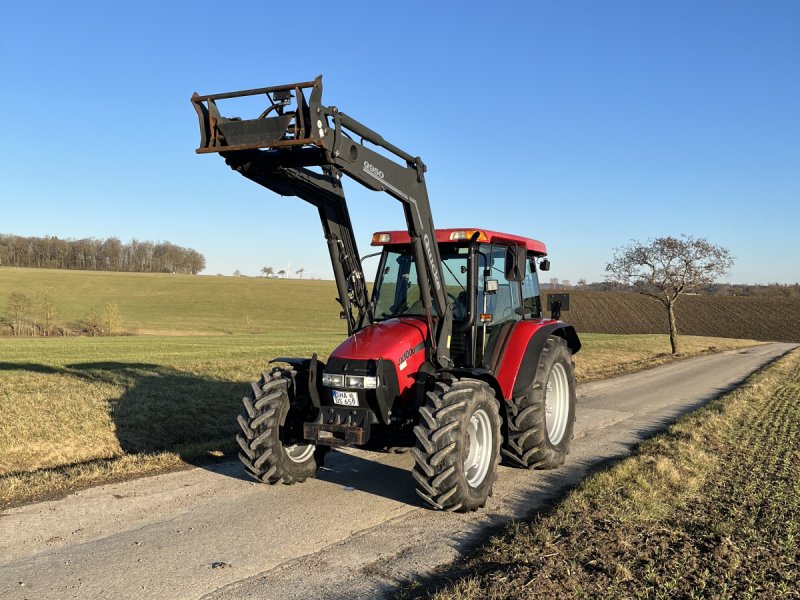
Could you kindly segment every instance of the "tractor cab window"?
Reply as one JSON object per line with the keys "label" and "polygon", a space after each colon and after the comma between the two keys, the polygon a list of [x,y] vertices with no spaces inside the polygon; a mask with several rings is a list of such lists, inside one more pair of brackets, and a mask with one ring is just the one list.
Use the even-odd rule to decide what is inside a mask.
{"label": "tractor cab window", "polygon": [[[376,281],[373,296],[374,315],[377,321],[404,315],[409,316],[424,316],[425,312],[421,299],[416,267],[410,248],[402,251],[386,250]],[[468,248],[455,246],[449,249],[440,248],[443,262],[443,278],[448,298],[453,304],[453,316],[455,322],[468,319],[467,277],[468,267]]]}
{"label": "tractor cab window", "polygon": [[507,247],[499,245],[482,245],[479,250],[482,261],[479,277],[483,284],[483,294],[479,296],[480,311],[485,317],[477,333],[476,354],[476,364],[481,364],[486,368],[493,369],[502,349],[500,341],[510,325],[522,319],[522,311],[521,286],[519,282],[509,281],[505,278],[505,260]]}
{"label": "tractor cab window", "polygon": [[540,291],[536,266],[536,256],[529,254],[526,261],[525,278],[523,282],[523,309],[526,318],[541,318],[541,308]]}
{"label": "tractor cab window", "polygon": [[505,322],[519,320],[521,317],[519,309],[521,305],[519,283],[506,281],[504,269],[506,252],[506,247],[497,245],[482,245],[481,250],[481,266],[485,267],[479,277],[484,285],[491,280],[496,281],[497,291],[492,291],[487,288],[482,298],[478,300],[483,302],[482,313],[491,315],[490,326],[495,326]]}

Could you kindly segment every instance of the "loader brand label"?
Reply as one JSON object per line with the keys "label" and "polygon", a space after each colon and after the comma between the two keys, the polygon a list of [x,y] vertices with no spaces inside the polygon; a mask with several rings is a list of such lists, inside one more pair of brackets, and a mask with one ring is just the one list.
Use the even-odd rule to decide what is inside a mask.
{"label": "loader brand label", "polygon": [[363,165],[366,172],[372,175],[381,179],[384,179],[384,173],[379,169],[367,161],[364,161]]}
{"label": "loader brand label", "polygon": [[423,235],[423,244],[425,248],[428,258],[431,269],[431,273],[436,290],[441,290],[441,285],[440,278],[437,266],[432,253],[431,242],[428,234],[427,233]]}

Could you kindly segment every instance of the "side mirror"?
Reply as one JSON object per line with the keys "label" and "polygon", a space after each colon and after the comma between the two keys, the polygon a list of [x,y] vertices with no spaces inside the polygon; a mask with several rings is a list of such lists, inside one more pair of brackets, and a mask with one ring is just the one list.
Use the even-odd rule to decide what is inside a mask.
{"label": "side mirror", "polygon": [[522,282],[525,278],[526,247],[520,246],[509,246],[506,251],[504,272],[507,281]]}
{"label": "side mirror", "polygon": [[539,267],[541,271],[549,271],[550,269],[550,262],[546,257],[539,262]]}

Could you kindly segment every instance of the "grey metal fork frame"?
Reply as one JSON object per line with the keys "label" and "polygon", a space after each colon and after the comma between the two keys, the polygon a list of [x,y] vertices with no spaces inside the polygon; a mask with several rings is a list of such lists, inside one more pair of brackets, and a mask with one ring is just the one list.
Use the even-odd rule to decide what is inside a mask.
{"label": "grey metal fork frame", "polygon": [[[343,173],[371,190],[385,192],[402,203],[420,285],[421,298],[429,321],[430,360],[439,368],[451,367],[449,344],[452,331],[452,306],[446,295],[442,267],[424,175],[426,168],[420,157],[415,157],[383,139],[380,135],[332,106],[322,106],[322,75],[313,81],[236,92],[201,96],[195,93],[191,100],[198,114],[202,142],[196,153],[220,153],[235,171],[279,194],[296,196],[317,207],[327,241],[343,315],[347,322],[350,335],[374,321],[341,179]],[[217,107],[217,100],[264,95],[270,104],[257,119],[244,120],[223,117]],[[386,151],[390,158],[368,146],[365,141]],[[321,167],[321,173],[314,171],[312,167]]]}

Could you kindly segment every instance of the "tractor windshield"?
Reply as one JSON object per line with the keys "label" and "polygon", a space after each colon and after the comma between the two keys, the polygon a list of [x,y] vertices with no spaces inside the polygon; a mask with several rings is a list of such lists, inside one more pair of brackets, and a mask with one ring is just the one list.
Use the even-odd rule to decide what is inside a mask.
{"label": "tractor windshield", "polygon": [[[410,248],[400,250],[390,249],[385,250],[375,284],[373,295],[374,316],[377,321],[404,315],[411,316],[426,316],[421,298],[416,268]],[[454,246],[449,249],[440,247],[444,268],[444,279],[448,300],[454,304],[453,315],[454,321],[463,320],[468,317],[467,288],[468,258],[468,248]]]}

